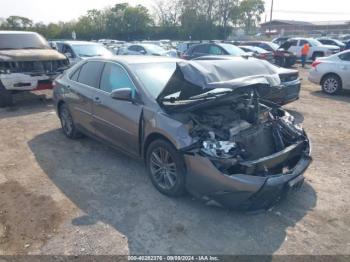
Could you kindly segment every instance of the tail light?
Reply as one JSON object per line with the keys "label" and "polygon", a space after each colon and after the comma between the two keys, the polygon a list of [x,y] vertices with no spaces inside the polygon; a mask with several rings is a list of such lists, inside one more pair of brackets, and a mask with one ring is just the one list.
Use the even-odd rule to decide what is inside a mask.
{"label": "tail light", "polygon": [[266,59],[267,58],[267,54],[265,53],[263,53],[259,55],[259,58],[262,59]]}
{"label": "tail light", "polygon": [[311,68],[316,68],[316,67],[323,62],[319,61],[317,61],[317,60],[313,62],[311,66],[313,67]]}

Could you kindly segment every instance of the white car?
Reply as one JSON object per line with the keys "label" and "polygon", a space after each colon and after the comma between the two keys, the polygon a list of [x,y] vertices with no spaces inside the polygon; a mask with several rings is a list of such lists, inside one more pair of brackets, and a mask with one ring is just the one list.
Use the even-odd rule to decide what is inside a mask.
{"label": "white car", "polygon": [[347,50],[340,53],[327,57],[319,58],[313,62],[311,71],[310,71],[308,79],[312,82],[321,85],[324,92],[328,94],[334,94],[338,93],[342,89],[350,89],[350,50]]}
{"label": "white car", "polygon": [[56,41],[55,43],[57,47],[57,50],[63,54],[69,59],[70,65],[73,65],[82,60],[92,57],[109,57],[115,55],[110,51],[103,45],[98,43],[83,41]]}
{"label": "white car", "polygon": [[309,53],[308,54],[307,59],[315,60],[317,57],[321,57],[333,55],[334,54],[340,52],[340,48],[338,46],[328,45],[323,45],[322,43],[315,39],[311,38],[291,38],[281,45],[281,49],[282,48],[291,52],[296,53],[297,57],[301,57],[301,51],[304,45],[304,44],[308,43],[310,47]]}
{"label": "white car", "polygon": [[176,50],[166,50],[163,48],[157,45],[153,44],[147,44],[141,43],[139,44],[133,44],[126,46],[119,51],[118,54],[121,55],[144,55],[159,56],[163,56],[176,57],[177,55]]}

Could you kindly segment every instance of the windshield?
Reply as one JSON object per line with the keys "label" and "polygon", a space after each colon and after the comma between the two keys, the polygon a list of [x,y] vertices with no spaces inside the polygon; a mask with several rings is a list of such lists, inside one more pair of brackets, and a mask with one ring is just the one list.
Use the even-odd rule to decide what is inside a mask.
{"label": "windshield", "polygon": [[134,64],[130,65],[136,75],[143,85],[146,90],[150,93],[152,97],[157,98],[166,85],[176,69],[176,62],[167,62],[165,63],[157,63],[151,64],[153,63],[147,64]]}
{"label": "windshield", "polygon": [[236,46],[229,44],[220,44],[220,46],[226,50],[230,55],[237,56],[241,56],[246,55],[246,51],[245,53],[243,50]]}
{"label": "windshield", "polygon": [[322,45],[322,43],[315,39],[310,38],[309,40],[308,38],[308,42],[312,45],[310,46],[318,46]]}
{"label": "windshield", "polygon": [[160,54],[166,52],[166,50],[159,46],[150,44],[151,45],[146,45],[145,47],[152,53],[156,54]]}
{"label": "windshield", "polygon": [[78,56],[83,57],[105,56],[109,56],[113,54],[107,49],[103,46],[98,44],[94,45],[92,44],[88,44],[86,45],[72,45],[72,47],[74,51]]}
{"label": "windshield", "polygon": [[338,40],[334,39],[333,40],[337,45],[341,46],[345,46],[345,44]]}
{"label": "windshield", "polygon": [[275,43],[272,42],[268,44],[275,50],[277,50],[279,47],[279,45]]}
{"label": "windshield", "polygon": [[50,47],[48,43],[43,37],[38,34],[34,33],[3,33],[5,34],[0,34],[0,50],[7,49],[49,49]]}

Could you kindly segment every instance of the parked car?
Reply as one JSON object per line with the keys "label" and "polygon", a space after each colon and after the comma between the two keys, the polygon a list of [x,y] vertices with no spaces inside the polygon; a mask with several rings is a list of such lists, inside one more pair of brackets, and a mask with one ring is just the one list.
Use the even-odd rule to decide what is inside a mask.
{"label": "parked car", "polygon": [[340,53],[327,57],[318,58],[317,60],[313,62],[311,71],[310,71],[308,79],[312,82],[322,86],[323,91],[328,94],[337,94],[340,90],[345,89],[350,89],[350,50],[347,50]]}
{"label": "parked car", "polygon": [[57,47],[57,50],[66,56],[69,60],[71,65],[72,65],[80,61],[90,57],[109,56],[113,56],[113,53],[106,48],[106,47],[99,43],[90,42],[82,41],[57,41],[56,43]]}
{"label": "parked car", "polygon": [[251,46],[237,46],[247,53],[251,53],[255,58],[266,60],[271,63],[275,63],[274,56],[273,52],[270,52],[266,50],[259,47]]}
{"label": "parked car", "polygon": [[349,50],[350,48],[350,40],[345,43],[345,47],[344,50]]}
{"label": "parked car", "polygon": [[248,76],[267,75],[278,75],[281,83],[280,85],[276,85],[268,89],[266,89],[264,93],[261,93],[261,97],[268,100],[280,105],[284,105],[292,102],[298,99],[301,87],[301,83],[298,71],[293,69],[288,69],[275,66],[270,63],[250,57],[243,59],[243,58],[228,56],[202,56],[204,57],[199,57],[193,60],[230,60],[229,64],[231,69],[235,73],[230,73],[230,77],[237,78]]}
{"label": "parked car", "polygon": [[324,37],[320,38],[317,38],[318,41],[325,45],[330,45],[337,46],[341,49],[339,50],[342,51],[345,49],[345,44],[342,42],[336,39]]}
{"label": "parked car", "polygon": [[295,54],[295,53],[289,51],[281,46],[281,47],[274,43],[265,41],[247,41],[249,42],[245,42],[241,45],[245,45],[259,47],[264,49],[270,52],[273,52],[274,56],[275,64],[280,66],[283,67],[289,67],[293,66],[296,62],[297,58]]}
{"label": "parked car", "polygon": [[241,56],[246,56],[250,55],[248,54],[238,47],[231,44],[219,43],[207,43],[203,44],[200,44],[192,46],[182,55],[183,60],[184,59],[189,60],[203,56],[213,55],[217,56],[220,55]]}
{"label": "parked car", "polygon": [[0,107],[4,107],[12,105],[13,101],[13,94],[17,92],[39,90],[52,88],[52,80],[68,66],[69,62],[64,55],[51,48],[47,41],[40,35],[33,32],[11,31],[0,31]]}
{"label": "parked car", "polygon": [[308,59],[314,60],[319,57],[327,56],[340,52],[340,48],[338,46],[330,45],[323,45],[322,43],[315,39],[311,38],[291,38],[282,45],[281,48],[283,48],[289,51],[293,52],[298,56],[296,57],[301,57],[301,51],[303,47],[306,43],[309,44],[310,48],[307,58]]}
{"label": "parked car", "polygon": [[305,132],[286,111],[270,102],[259,99],[259,91],[279,83],[278,76],[266,77],[262,76],[243,78],[230,81],[231,65],[226,61],[187,61],[162,57],[140,56],[126,57],[88,59],[81,62],[56,79],[53,97],[56,110],[61,121],[63,133],[69,138],[75,138],[81,133],[97,138],[116,148],[120,149],[131,155],[144,160],[151,180],[156,189],[167,196],[180,196],[186,191],[205,201],[212,200],[230,208],[257,209],[268,208],[275,203],[288,191],[301,186],[304,180],[303,173],[311,162],[309,140]]}
{"label": "parked car", "polygon": [[182,42],[178,44],[176,49],[177,51],[178,57],[181,57],[182,59],[182,56],[191,46],[196,45],[201,43],[198,41],[196,42]]}
{"label": "parked car", "polygon": [[176,51],[174,50],[166,50],[163,48],[157,45],[153,44],[147,44],[142,43],[138,44],[134,44],[128,45],[121,49],[118,53],[120,55],[139,55],[160,56],[167,56],[176,57],[177,55]]}
{"label": "parked car", "polygon": [[273,43],[278,45],[279,46],[280,46],[287,41],[290,37],[286,36],[281,36],[283,37],[278,37],[273,39],[272,41]]}

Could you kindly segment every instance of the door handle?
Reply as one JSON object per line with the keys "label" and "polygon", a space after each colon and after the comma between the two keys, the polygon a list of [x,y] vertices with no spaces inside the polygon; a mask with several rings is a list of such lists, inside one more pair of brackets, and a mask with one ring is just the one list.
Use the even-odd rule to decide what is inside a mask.
{"label": "door handle", "polygon": [[102,102],[99,97],[94,97],[94,99],[93,99],[95,104],[101,104]]}

